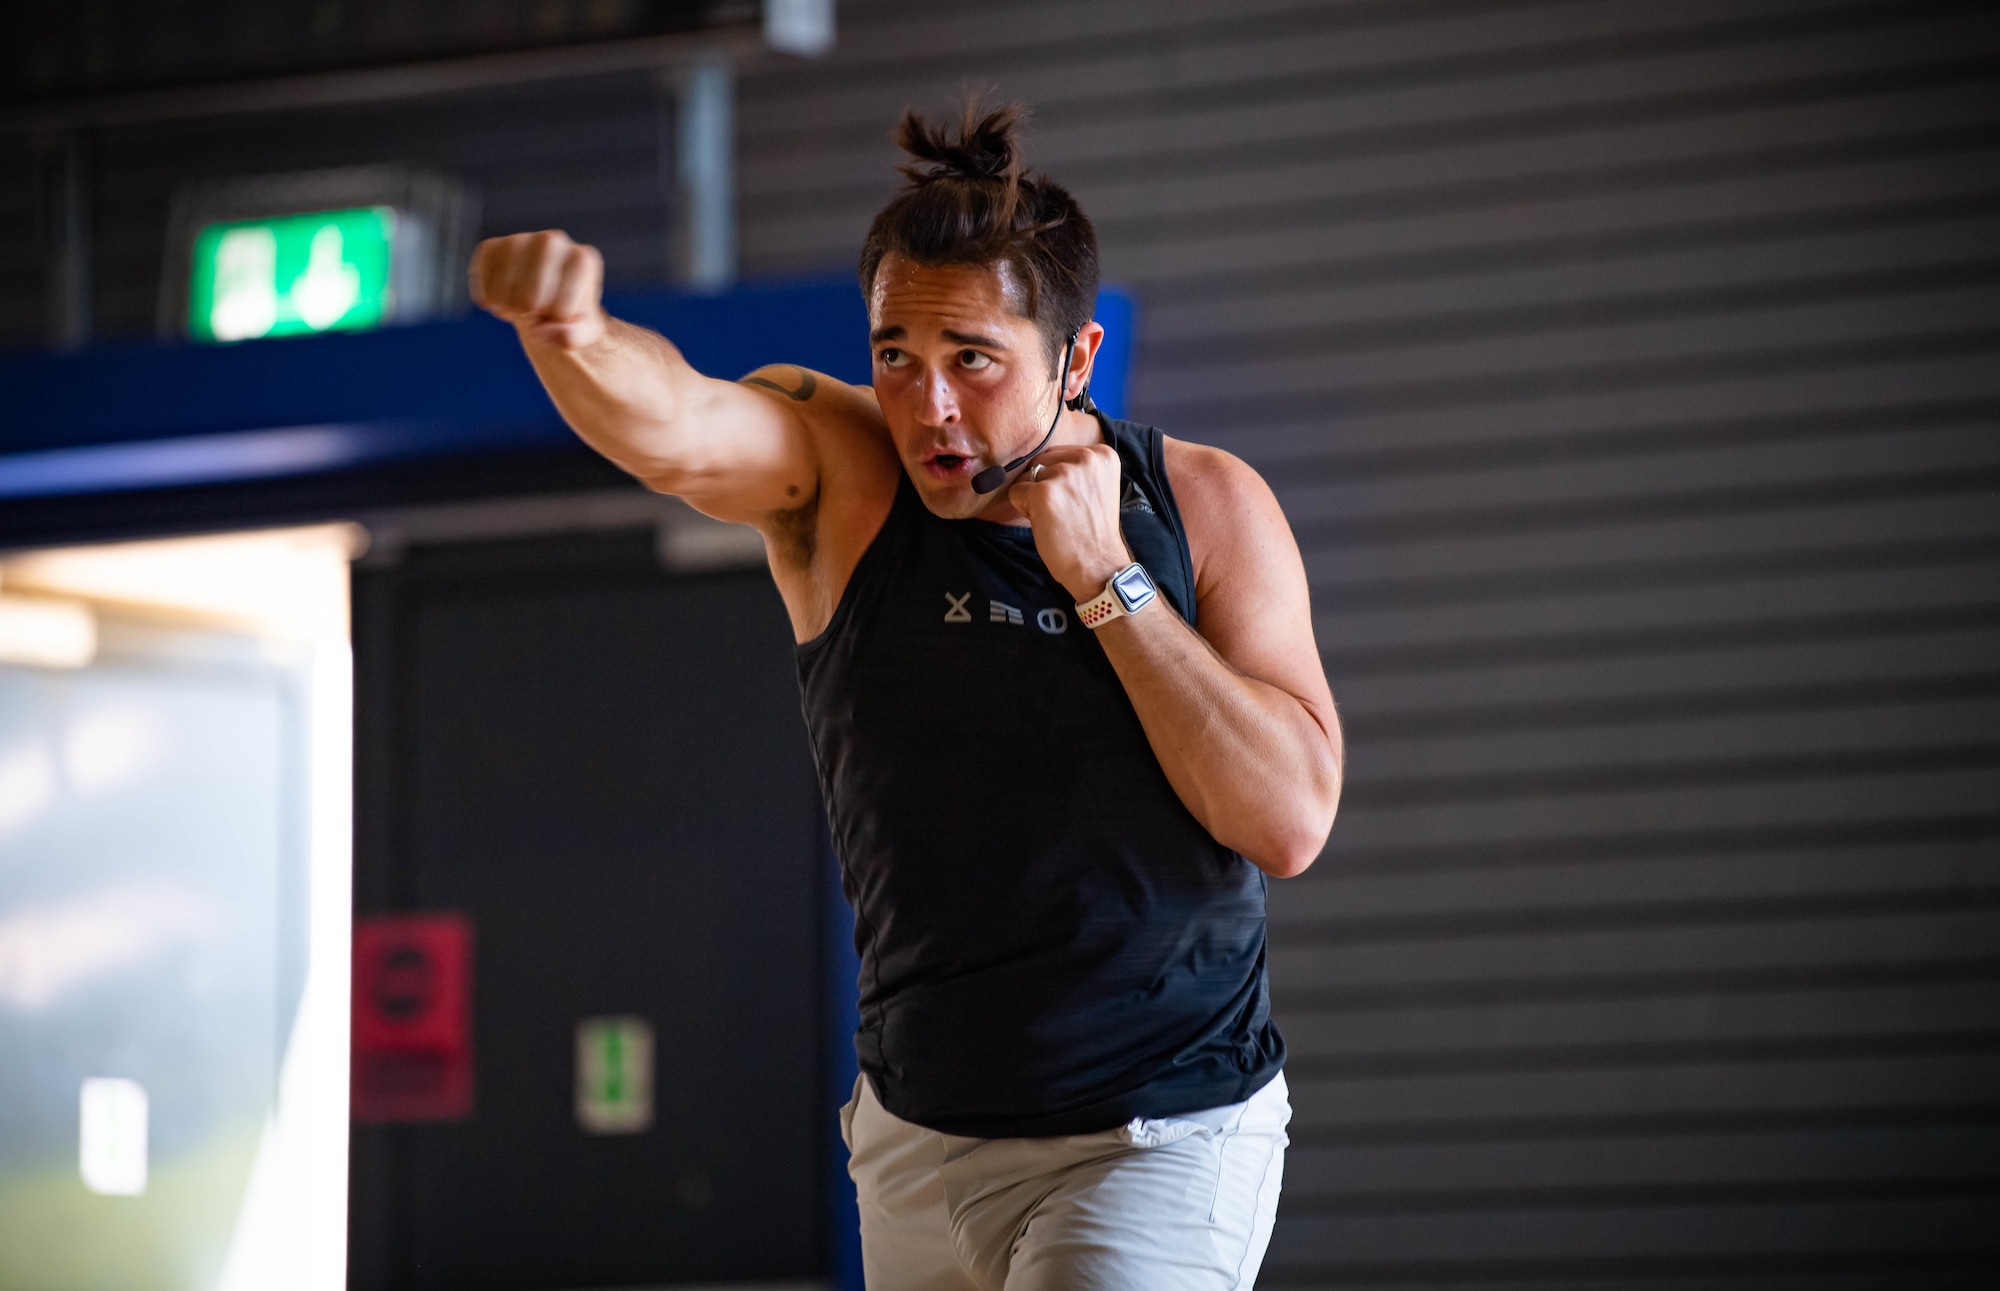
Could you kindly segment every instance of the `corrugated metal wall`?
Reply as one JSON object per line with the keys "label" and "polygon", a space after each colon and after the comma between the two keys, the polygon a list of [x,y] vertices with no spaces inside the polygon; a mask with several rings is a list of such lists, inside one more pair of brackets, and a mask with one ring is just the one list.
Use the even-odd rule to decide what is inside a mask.
{"label": "corrugated metal wall", "polygon": [[844,0],[836,56],[748,75],[741,100],[743,254],[755,273],[845,267],[893,178],[885,128],[903,105],[942,106],[968,80],[1037,106],[1036,160],[1073,186],[1102,231],[1108,272],[1143,302],[1134,414],[1244,455],[1274,483],[1306,550],[1324,654],[1350,730],[1350,793],[1325,859],[1272,894],[1275,996],[1294,1048],[1295,1146],[1265,1286],[1914,1286],[1964,1284],[2000,1263],[2000,301],[2000,22],[1992,5],[1694,0],[1682,3],[926,3]]}

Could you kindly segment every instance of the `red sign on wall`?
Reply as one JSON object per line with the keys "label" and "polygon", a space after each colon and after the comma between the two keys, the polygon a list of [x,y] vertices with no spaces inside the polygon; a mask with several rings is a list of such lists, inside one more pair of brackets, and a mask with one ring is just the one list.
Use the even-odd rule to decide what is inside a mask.
{"label": "red sign on wall", "polygon": [[471,1037],[472,931],[468,920],[454,912],[360,917],[354,923],[351,1116],[358,1121],[413,1121],[463,1118],[471,1113],[473,1099],[473,1062]]}

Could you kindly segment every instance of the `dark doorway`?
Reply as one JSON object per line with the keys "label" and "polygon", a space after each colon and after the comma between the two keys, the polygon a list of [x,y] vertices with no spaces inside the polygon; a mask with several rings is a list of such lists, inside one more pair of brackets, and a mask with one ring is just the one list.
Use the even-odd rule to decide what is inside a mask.
{"label": "dark doorway", "polygon": [[[472,1287],[509,1291],[822,1276],[827,1272],[822,905],[820,814],[793,675],[791,638],[777,594],[761,570],[677,576],[660,567],[649,531],[410,547],[393,564],[357,567],[354,587],[357,743],[356,917],[395,911],[460,911],[472,925],[474,1105],[464,1120],[354,1127],[350,1283],[363,1288]],[[587,1133],[576,1108],[578,1025],[605,1016],[645,1018],[654,1037],[653,1118],[642,1132]]]}

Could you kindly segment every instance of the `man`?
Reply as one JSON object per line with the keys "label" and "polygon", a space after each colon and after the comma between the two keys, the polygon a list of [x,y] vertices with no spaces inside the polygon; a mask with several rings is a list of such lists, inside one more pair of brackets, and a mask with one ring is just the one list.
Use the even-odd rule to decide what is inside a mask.
{"label": "man", "polygon": [[603,313],[599,255],[553,231],[487,241],[472,262],[475,299],[512,324],[556,404],[583,439],[651,487],[760,532],[796,635],[804,707],[861,952],[861,1079],[842,1119],[860,1200],[868,1285],[886,1289],[1231,1288],[1254,1282],[1275,1213],[1289,1110],[1265,978],[1264,876],[1296,876],[1324,846],[1341,787],[1341,735],[1314,641],[1302,560],[1274,497],[1255,472],[1229,455],[1097,414],[1086,393],[1103,329],[1089,317],[1098,279],[1095,233],[1066,190],[1019,168],[1016,108],[968,112],[955,134],[906,115],[897,139],[921,163],[872,228],[860,264],[874,350],[872,389],[782,365],[728,383],[696,374],[668,341]]}

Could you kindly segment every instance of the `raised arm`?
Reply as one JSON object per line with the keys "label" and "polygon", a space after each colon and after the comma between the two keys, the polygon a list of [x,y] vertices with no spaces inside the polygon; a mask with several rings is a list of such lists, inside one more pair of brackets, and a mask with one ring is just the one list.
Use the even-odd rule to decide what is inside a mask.
{"label": "raised arm", "polygon": [[677,495],[716,519],[764,525],[815,500],[821,468],[799,399],[785,394],[826,379],[790,368],[756,386],[708,378],[694,370],[665,337],[606,315],[601,302],[603,262],[595,248],[577,243],[557,230],[488,239],[477,248],[469,270],[474,302],[515,326],[527,356],[568,424],[597,451],[656,491]]}
{"label": "raised arm", "polygon": [[[1339,800],[1344,755],[1338,719],[1314,641],[1306,576],[1296,543],[1273,494],[1251,468],[1224,452],[1168,439],[1165,461],[1194,556],[1199,634],[1163,603],[1102,626],[1097,636],[1126,689],[1160,764],[1181,800],[1214,837],[1275,877],[1292,877],[1311,865],[1327,839]],[[1109,576],[1131,559],[1118,520],[1120,468],[1116,450],[1102,444],[1048,449],[1040,480],[1016,483],[1009,496],[1033,523],[1036,543],[1052,573],[1080,602],[1099,593]]]}

